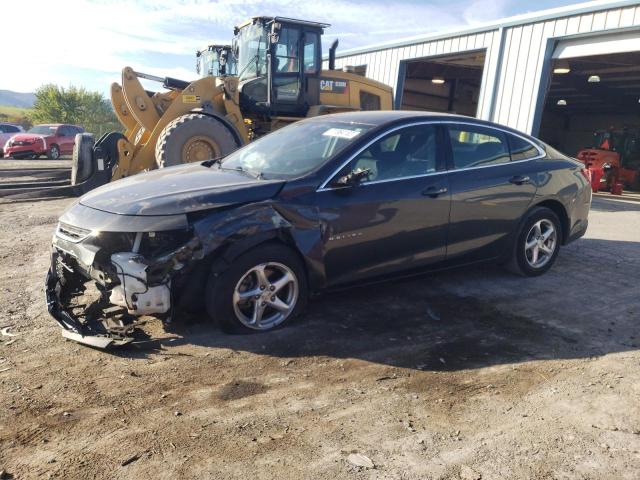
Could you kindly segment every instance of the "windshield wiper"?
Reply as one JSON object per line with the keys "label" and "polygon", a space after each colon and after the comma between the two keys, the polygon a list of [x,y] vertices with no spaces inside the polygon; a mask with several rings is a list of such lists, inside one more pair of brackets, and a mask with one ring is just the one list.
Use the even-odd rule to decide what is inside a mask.
{"label": "windshield wiper", "polygon": [[219,156],[221,157],[216,157],[212,159],[211,159],[201,162],[201,165],[206,167],[209,168],[216,164],[220,164],[221,161],[223,157]]}
{"label": "windshield wiper", "polygon": [[259,175],[256,175],[245,169],[241,166],[229,167],[224,167],[221,163],[219,168],[222,170],[233,171],[235,171],[241,173],[252,178],[260,178]]}

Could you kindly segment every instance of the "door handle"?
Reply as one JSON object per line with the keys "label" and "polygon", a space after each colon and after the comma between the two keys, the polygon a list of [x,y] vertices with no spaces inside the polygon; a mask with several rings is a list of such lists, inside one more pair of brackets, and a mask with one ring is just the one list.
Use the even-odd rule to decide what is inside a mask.
{"label": "door handle", "polygon": [[444,194],[448,192],[448,188],[444,187],[431,186],[422,191],[422,195],[427,196],[434,198],[442,194]]}
{"label": "door handle", "polygon": [[511,177],[508,181],[513,184],[520,185],[528,183],[530,183],[530,176],[524,176],[518,175]]}

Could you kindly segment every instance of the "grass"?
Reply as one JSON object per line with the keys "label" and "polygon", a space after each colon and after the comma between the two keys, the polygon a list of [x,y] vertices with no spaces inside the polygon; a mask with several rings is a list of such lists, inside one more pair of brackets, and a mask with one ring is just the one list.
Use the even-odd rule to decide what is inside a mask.
{"label": "grass", "polygon": [[23,108],[10,106],[0,105],[0,121],[11,122],[22,122],[28,115],[32,109],[27,108]]}

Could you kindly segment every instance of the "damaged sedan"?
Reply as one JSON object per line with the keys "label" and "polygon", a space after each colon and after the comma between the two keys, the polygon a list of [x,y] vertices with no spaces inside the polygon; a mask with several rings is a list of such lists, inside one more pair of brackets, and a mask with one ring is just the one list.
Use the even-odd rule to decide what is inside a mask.
{"label": "damaged sedan", "polygon": [[[68,338],[100,347],[131,343],[140,317],[150,314],[166,321],[185,312],[203,310],[225,330],[268,331],[299,315],[311,293],[366,280],[488,261],[502,263],[523,276],[541,275],[553,265],[561,246],[584,235],[591,198],[588,176],[582,165],[532,137],[499,125],[461,116],[396,111],[392,112],[357,112],[322,116],[297,122],[272,133],[223,158],[162,169],[130,177],[89,192],[62,214],[53,237],[51,265],[46,280],[47,307]],[[86,300],[88,290],[95,291],[91,301]]]}

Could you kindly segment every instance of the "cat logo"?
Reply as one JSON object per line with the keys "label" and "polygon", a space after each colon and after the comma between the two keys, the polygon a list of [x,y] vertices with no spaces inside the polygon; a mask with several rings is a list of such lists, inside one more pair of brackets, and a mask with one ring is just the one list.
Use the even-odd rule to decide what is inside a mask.
{"label": "cat logo", "polygon": [[341,94],[346,92],[348,88],[348,81],[338,79],[320,78],[320,88],[321,92],[332,93],[336,93]]}

